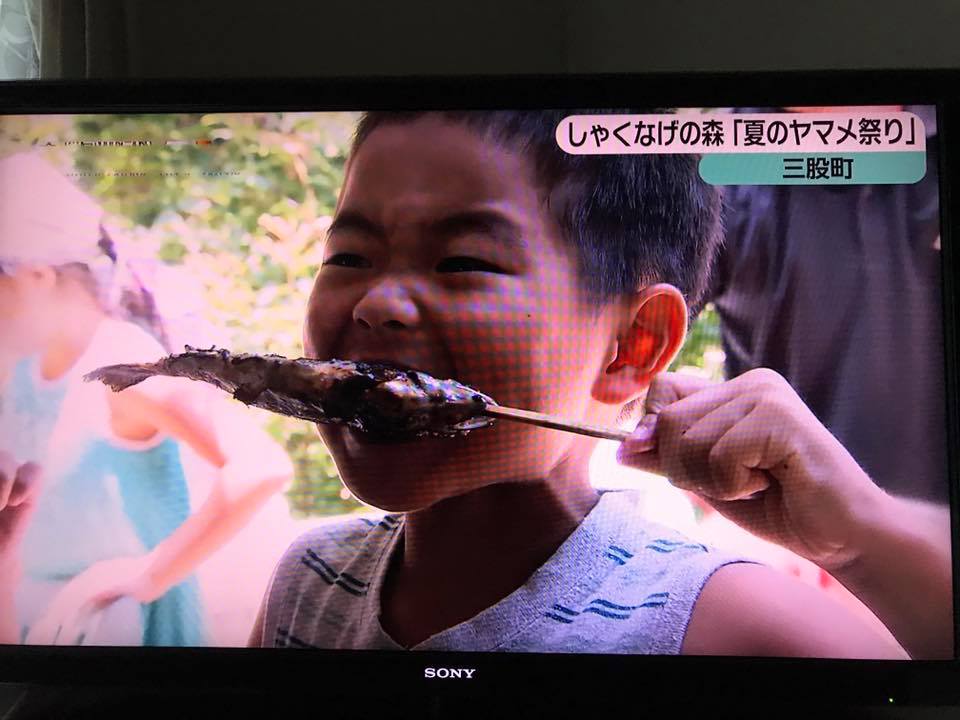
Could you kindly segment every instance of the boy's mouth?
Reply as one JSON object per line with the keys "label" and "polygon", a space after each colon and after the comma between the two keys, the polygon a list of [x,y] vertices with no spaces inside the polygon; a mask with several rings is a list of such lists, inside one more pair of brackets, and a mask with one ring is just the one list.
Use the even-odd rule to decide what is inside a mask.
{"label": "boy's mouth", "polygon": [[349,357],[348,359],[354,362],[383,365],[405,371],[421,372],[431,375],[435,375],[422,367],[417,366],[397,361],[393,359],[381,357]]}
{"label": "boy's mouth", "polygon": [[403,444],[421,441],[428,438],[420,437],[413,433],[402,433],[396,432],[390,433],[386,433],[371,431],[363,431],[347,427],[346,431],[357,444],[364,445],[392,445]]}

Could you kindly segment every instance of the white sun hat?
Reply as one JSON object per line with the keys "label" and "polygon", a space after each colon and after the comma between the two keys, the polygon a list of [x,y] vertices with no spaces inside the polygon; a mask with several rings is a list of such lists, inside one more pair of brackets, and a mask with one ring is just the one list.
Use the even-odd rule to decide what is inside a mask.
{"label": "white sun hat", "polygon": [[72,263],[81,263],[87,266],[95,281],[98,300],[103,308],[109,312],[117,305],[123,285],[122,263],[117,262],[119,249],[104,228],[104,211],[93,199],[62,173],[36,153],[24,152],[0,159],[0,266],[8,267],[25,264],[60,266]]}
{"label": "white sun hat", "polygon": [[75,262],[89,262],[105,253],[99,245],[102,233],[103,210],[99,205],[54,167],[35,153],[24,152],[0,159],[0,262],[57,265]]}

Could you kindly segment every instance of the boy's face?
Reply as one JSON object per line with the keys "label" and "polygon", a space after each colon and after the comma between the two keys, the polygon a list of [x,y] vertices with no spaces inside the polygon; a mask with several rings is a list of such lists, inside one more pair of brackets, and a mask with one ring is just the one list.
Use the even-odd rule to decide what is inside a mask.
{"label": "boy's face", "polygon": [[[460,125],[429,114],[409,123],[383,125],[373,131],[352,158],[308,307],[304,333],[305,350],[308,357],[377,360],[406,365],[440,378],[453,378],[492,396],[499,404],[574,418],[596,418],[598,409],[615,417],[616,407],[600,408],[591,398],[592,383],[608,364],[616,329],[612,312],[597,312],[583,296],[575,255],[545,210],[526,159]],[[462,438],[379,443],[343,426],[317,426],[348,488],[363,501],[387,510],[411,511],[495,482],[540,480],[569,462],[576,442],[582,451],[584,440],[564,433],[500,421],[491,428],[477,430]]]}

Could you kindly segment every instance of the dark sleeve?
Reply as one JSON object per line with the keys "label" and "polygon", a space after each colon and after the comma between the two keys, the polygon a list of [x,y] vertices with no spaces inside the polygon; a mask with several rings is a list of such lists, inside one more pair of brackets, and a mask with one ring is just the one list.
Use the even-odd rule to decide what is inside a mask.
{"label": "dark sleeve", "polygon": [[712,302],[717,297],[723,293],[728,282],[728,266],[726,254],[728,246],[727,237],[729,230],[729,224],[732,213],[729,203],[730,203],[729,195],[725,192],[722,209],[722,228],[721,240],[711,267],[709,279],[703,301],[705,303]]}
{"label": "dark sleeve", "polygon": [[754,367],[758,345],[763,335],[764,321],[769,303],[770,263],[778,253],[771,224],[770,211],[771,195],[762,188],[748,186],[731,187],[725,196],[723,213],[724,233],[722,249],[715,262],[711,278],[708,300],[714,304],[719,321],[721,338],[725,359],[725,377],[733,378]]}
{"label": "dark sleeve", "polygon": [[749,244],[749,235],[756,232],[756,225],[754,216],[756,212],[755,189],[747,186],[734,186],[725,190],[722,211],[722,239],[712,267],[705,302],[715,301],[729,290],[737,259],[745,246]]}

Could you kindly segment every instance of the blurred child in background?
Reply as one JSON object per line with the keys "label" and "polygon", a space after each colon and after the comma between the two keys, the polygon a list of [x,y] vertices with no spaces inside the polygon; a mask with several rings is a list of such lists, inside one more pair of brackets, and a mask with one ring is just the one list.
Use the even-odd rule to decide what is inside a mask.
{"label": "blurred child in background", "polygon": [[[38,156],[25,153],[0,160],[0,303],[4,308],[0,329],[0,458],[7,467],[39,467],[42,489],[25,527],[13,535],[19,544],[19,562],[0,571],[0,593],[9,598],[15,585],[16,622],[4,624],[2,641],[48,644],[200,645],[205,643],[205,629],[194,569],[244,526],[258,508],[290,479],[293,467],[281,448],[264,436],[218,431],[194,382],[159,377],[120,394],[82,380],[82,375],[101,365],[156,360],[172,348],[152,296],[122,259],[103,225],[103,210]],[[206,500],[193,514],[180,456],[186,446],[219,471]]]}
{"label": "blurred child in background", "polygon": [[[300,533],[315,522],[313,518],[297,519],[291,516],[290,505],[284,493],[273,493],[242,529],[196,570],[200,596],[205,612],[208,645],[217,647],[245,645],[262,597],[262,588],[268,582],[277,558]],[[175,352],[185,347],[232,347],[228,334],[204,318],[204,287],[194,275],[182,267],[172,266],[152,258],[144,258],[128,262],[136,274],[151,291],[167,337]],[[241,405],[213,386],[203,383],[192,383],[191,391],[202,414],[211,420],[219,436],[233,438],[240,448],[257,448],[274,442],[257,420],[258,414],[269,415],[266,411]],[[196,508],[217,487],[220,471],[188,445],[181,443],[180,452],[192,508]]]}

